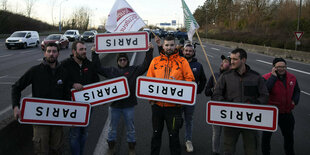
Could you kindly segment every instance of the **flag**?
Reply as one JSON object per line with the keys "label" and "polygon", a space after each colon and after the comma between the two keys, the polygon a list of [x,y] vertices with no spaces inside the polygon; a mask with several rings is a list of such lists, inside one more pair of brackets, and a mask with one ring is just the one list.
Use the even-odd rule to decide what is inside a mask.
{"label": "flag", "polygon": [[186,28],[189,40],[192,42],[192,38],[195,32],[195,30],[199,28],[199,26],[189,9],[184,0],[182,0],[183,11],[184,15],[184,24]]}
{"label": "flag", "polygon": [[127,0],[116,0],[108,16],[107,23],[106,21],[105,27],[107,31],[112,32],[124,32],[137,31],[144,26],[145,26],[145,23],[144,22],[140,17],[126,1]]}

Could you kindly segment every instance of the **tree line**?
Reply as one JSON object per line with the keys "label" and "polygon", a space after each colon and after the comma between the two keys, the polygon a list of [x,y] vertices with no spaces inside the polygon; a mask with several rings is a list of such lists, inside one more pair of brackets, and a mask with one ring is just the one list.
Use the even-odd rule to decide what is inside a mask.
{"label": "tree line", "polygon": [[[231,41],[262,45],[287,49],[295,49],[295,37],[294,32],[297,31],[299,6],[301,0],[206,0],[203,5],[198,7],[194,12],[194,16],[200,26],[199,33],[203,36],[207,36],[208,38]],[[299,26],[299,31],[303,31],[304,34],[301,40],[301,46],[298,47],[298,50],[310,51],[310,0],[303,0],[302,3]]]}

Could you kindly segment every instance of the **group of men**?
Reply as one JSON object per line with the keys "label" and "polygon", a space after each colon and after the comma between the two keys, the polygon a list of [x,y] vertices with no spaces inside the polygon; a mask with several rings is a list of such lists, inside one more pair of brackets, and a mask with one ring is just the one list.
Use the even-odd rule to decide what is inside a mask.
{"label": "group of men", "polygon": [[[194,44],[186,43],[182,48],[182,58],[179,53],[174,37],[168,35],[162,43],[157,37],[156,42],[161,54],[153,59],[153,45],[149,43],[149,49],[142,64],[130,67],[127,54],[121,53],[117,55],[117,67],[110,67],[102,66],[93,46],[92,50],[92,62],[86,58],[86,47],[84,42],[77,41],[72,44],[72,55],[61,63],[57,61],[59,50],[57,44],[49,43],[45,49],[43,62],[29,69],[12,87],[12,101],[15,119],[20,117],[19,103],[22,91],[32,83],[32,96],[40,98],[67,100],[71,99],[70,89],[82,90],[84,85],[100,81],[98,75],[99,74],[109,79],[124,76],[128,79],[130,94],[128,98],[112,102],[109,108],[110,121],[107,141],[109,148],[109,154],[113,154],[115,149],[117,130],[119,120],[123,115],[127,132],[127,140],[130,154],[135,154],[136,139],[134,121],[134,106],[138,104],[135,94],[136,78],[146,72],[149,77],[196,82],[198,86],[197,93],[203,92],[207,81],[202,65],[196,60]],[[292,110],[299,100],[300,90],[295,76],[286,71],[286,61],[281,58],[274,59],[272,72],[262,76],[253,70],[246,64],[247,54],[242,48],[236,48],[231,52],[230,57],[221,56],[222,61],[219,73],[215,73],[215,78],[211,76],[206,87],[205,96],[211,96],[211,100],[255,104],[270,104],[279,107],[279,125],[284,137],[285,151],[287,155],[294,154],[293,143],[294,118]],[[185,144],[187,152],[194,152],[192,141],[193,115],[195,106],[188,106],[158,101],[149,101],[152,109],[152,123],[153,131],[151,143],[151,155],[160,155],[163,128],[165,122],[168,131],[170,152],[173,155],[181,155],[181,147],[179,137],[179,131],[183,124],[183,117],[185,121]],[[229,127],[224,127],[213,125],[212,150],[213,154],[220,154],[220,140],[222,129],[224,136],[224,145],[223,150],[224,154],[234,154],[236,143],[240,134],[243,135],[245,154],[257,154],[258,148],[258,132],[254,130]],[[61,148],[63,140],[63,130],[61,126],[33,125],[33,138],[35,154],[61,154]],[[87,135],[87,127],[71,127],[70,133],[71,154],[82,154]],[[264,155],[270,154],[270,146],[271,132],[263,132],[262,141],[262,151]]]}

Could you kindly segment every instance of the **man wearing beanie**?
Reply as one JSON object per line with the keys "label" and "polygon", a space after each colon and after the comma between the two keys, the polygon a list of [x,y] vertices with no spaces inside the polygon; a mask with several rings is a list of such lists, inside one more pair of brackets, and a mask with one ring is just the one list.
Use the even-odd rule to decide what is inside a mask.
{"label": "man wearing beanie", "polygon": [[[268,104],[277,106],[279,110],[278,120],[278,124],[281,130],[282,134],[284,138],[284,147],[286,155],[294,155],[294,126],[295,122],[294,117],[292,111],[294,107],[298,104],[300,95],[300,89],[298,85],[296,77],[292,74],[287,71],[286,61],[282,58],[275,58],[273,61],[273,67],[271,72],[263,75],[266,81],[266,85],[270,94]],[[272,132],[264,131],[262,135],[262,151],[263,155],[270,155],[271,148],[270,143]]]}
{"label": "man wearing beanie", "polygon": [[130,96],[127,98],[121,100],[115,101],[110,105],[109,110],[110,120],[108,136],[107,143],[108,141],[109,150],[108,154],[114,154],[115,150],[115,145],[117,137],[117,131],[118,125],[121,115],[122,115],[124,119],[127,132],[127,140],[129,148],[129,155],[135,155],[135,150],[136,140],[134,122],[134,106],[137,105],[137,99],[135,95],[136,82],[136,78],[144,74],[147,70],[152,60],[153,56],[153,46],[150,42],[149,47],[149,51],[146,52],[145,58],[143,63],[139,65],[135,66],[129,66],[129,61],[128,57],[126,53],[119,53],[117,56],[117,61],[118,67],[109,67],[101,66],[98,54],[95,53],[95,47],[92,48],[92,61],[96,64],[97,68],[97,72],[101,75],[109,79],[115,78],[117,77],[124,76],[127,78],[130,91]]}

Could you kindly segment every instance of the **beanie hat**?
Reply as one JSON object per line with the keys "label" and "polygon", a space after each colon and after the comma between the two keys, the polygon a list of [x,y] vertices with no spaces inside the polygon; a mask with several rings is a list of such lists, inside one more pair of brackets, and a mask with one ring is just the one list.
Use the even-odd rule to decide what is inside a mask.
{"label": "beanie hat", "polygon": [[119,53],[117,56],[117,62],[120,58],[124,57],[128,60],[126,61],[130,60],[128,58],[128,55],[125,53]]}
{"label": "beanie hat", "polygon": [[273,62],[273,66],[275,66],[276,63],[280,62],[284,62],[286,65],[286,61],[282,58],[274,58]]}

